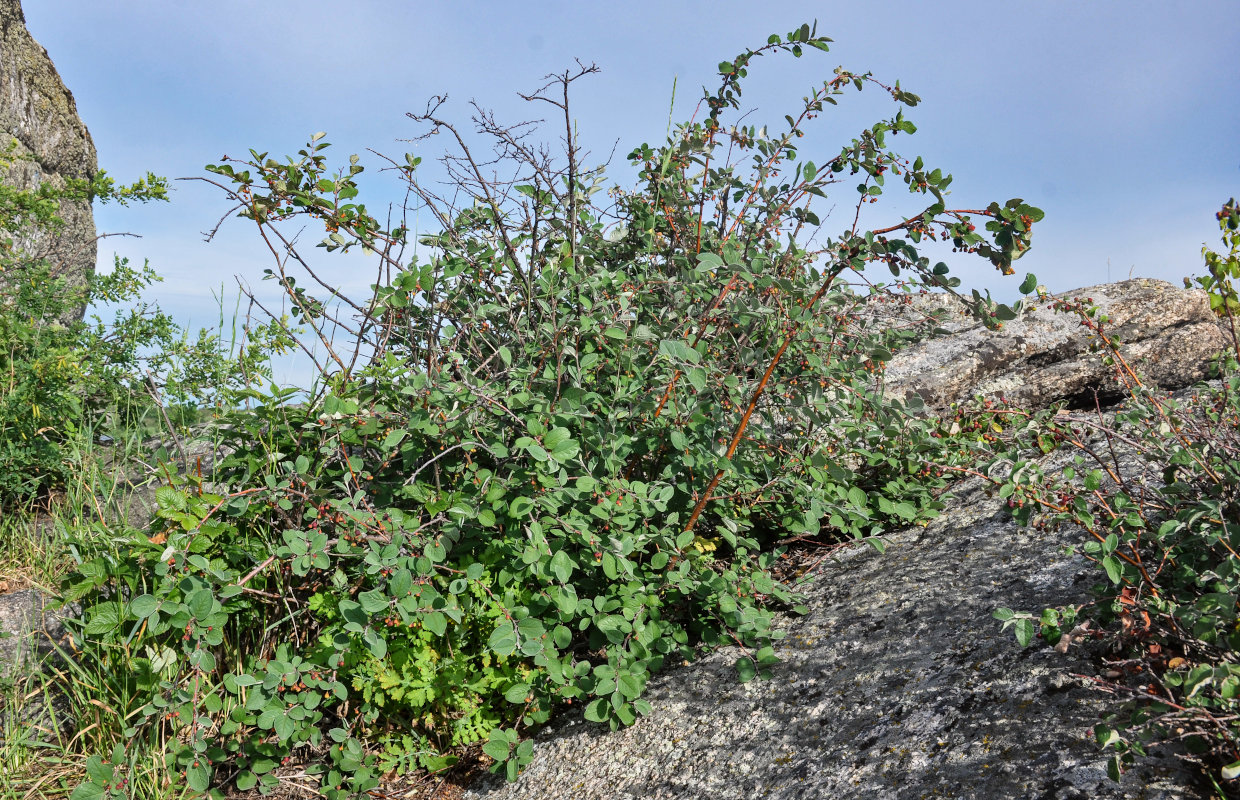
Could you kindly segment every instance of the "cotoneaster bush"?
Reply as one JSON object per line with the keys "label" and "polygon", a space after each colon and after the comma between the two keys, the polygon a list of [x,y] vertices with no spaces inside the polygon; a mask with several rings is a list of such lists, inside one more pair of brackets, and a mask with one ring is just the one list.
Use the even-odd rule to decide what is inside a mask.
{"label": "cotoneaster bush", "polygon": [[[1065,414],[1054,409],[1035,415],[1008,415],[1012,448],[989,467],[1019,522],[1046,527],[1073,526],[1084,533],[1078,551],[1099,568],[1103,582],[1096,587],[1097,599],[1086,606],[1049,608],[1037,613],[1000,609],[995,614],[1025,647],[1037,637],[1061,650],[1084,640],[1098,639],[1103,661],[1091,683],[1121,700],[1114,715],[1092,730],[1100,746],[1115,750],[1108,767],[1114,780],[1153,745],[1182,744],[1181,756],[1197,766],[1219,796],[1240,796],[1240,623],[1240,364],[1235,350],[1220,357],[1218,379],[1177,399],[1146,386],[1124,358],[1122,345],[1107,333],[1107,319],[1085,300],[1059,302],[1059,310],[1079,315],[1097,339],[1127,396],[1114,414]],[[1209,277],[1198,280],[1234,333],[1237,216],[1233,200],[1217,215],[1231,256],[1205,251]],[[1046,473],[1032,458],[1061,446],[1073,454],[1072,463],[1058,472]]]}
{"label": "cotoneaster bush", "polygon": [[[208,169],[276,256],[268,277],[282,287],[320,374],[316,387],[247,392],[249,409],[230,416],[226,435],[237,451],[223,464],[224,493],[182,477],[160,490],[158,520],[125,554],[89,560],[65,591],[85,608],[81,647],[100,658],[123,648],[156,688],[130,733],[159,729],[183,745],[168,757],[194,792],[276,787],[281,763],[306,763],[330,799],[374,788],[381,771],[442,767],[475,743],[514,779],[533,751],[520,735],[566,705],[582,705],[586,719],[621,727],[650,709],[642,697],[650,675],[719,645],[739,644],[738,677],[763,675],[774,661],[772,615],[798,598],[770,574],[787,538],[866,539],[881,549],[883,531],[933,517],[943,483],[925,467],[946,452],[930,428],[878,394],[875,377],[908,332],[863,324],[866,295],[849,284],[875,263],[939,288],[957,284],[916,249],[923,240],[946,240],[1010,273],[1042,212],[1017,200],[972,211],[948,209],[943,192],[951,177],[890,149],[889,140],[916,130],[900,110],[820,160],[803,159],[796,148],[806,125],[851,91],[881,90],[900,107],[918,103],[914,94],[843,69],[812,91],[781,133],[724,124],[753,58],[829,46],[805,26],[720,65],[721,86],[703,97],[702,118],[679,126],[664,146],[635,148],[636,188],[606,187],[603,170],[583,168],[570,127],[562,162],[481,112],[472,136],[441,117],[438,101],[413,119],[457,145],[443,162],[455,184],[451,200],[420,182],[413,155],[387,162],[419,212],[438,221],[438,230],[413,242],[406,224],[379,221],[359,200],[359,158],[335,172],[320,134],[295,156],[280,161],[260,153]],[[927,197],[924,213],[867,231],[855,221],[828,237],[812,205],[841,190],[858,215],[893,185]],[[377,263],[372,293],[347,298],[295,238],[292,226],[323,225],[322,253],[368,253]],[[535,97],[568,115],[569,87],[594,68],[559,74]],[[994,325],[1016,313],[975,294],[974,310]],[[499,160],[482,166],[474,135],[495,147]]]}

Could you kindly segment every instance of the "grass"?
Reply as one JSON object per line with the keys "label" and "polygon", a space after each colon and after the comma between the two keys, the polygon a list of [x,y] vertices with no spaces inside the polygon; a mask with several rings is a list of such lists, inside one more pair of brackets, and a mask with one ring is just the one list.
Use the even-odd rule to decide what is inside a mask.
{"label": "grass", "polygon": [[[144,704],[146,695],[135,680],[134,653],[117,650],[82,662],[93,665],[85,668],[69,654],[48,663],[42,673],[29,669],[0,683],[0,800],[33,800],[37,798],[68,798],[85,775],[90,755],[111,752],[115,744],[128,744],[132,783],[124,796],[166,800],[183,796],[185,791],[170,789],[173,782],[162,765],[163,741],[133,742],[127,732],[128,722]],[[60,581],[90,554],[119,551],[125,539],[115,528],[108,509],[118,508],[127,490],[125,475],[146,463],[142,443],[153,431],[146,419],[112,439],[87,435],[72,455],[74,480],[60,491],[22,508],[9,508],[0,517],[0,595],[32,588],[54,598]],[[57,721],[66,717],[75,720],[71,739],[59,736]]]}

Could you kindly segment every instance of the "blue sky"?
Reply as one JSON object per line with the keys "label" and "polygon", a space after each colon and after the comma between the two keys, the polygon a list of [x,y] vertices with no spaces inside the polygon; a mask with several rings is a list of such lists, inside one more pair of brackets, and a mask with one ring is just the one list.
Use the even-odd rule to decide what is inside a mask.
{"label": "blue sky", "polygon": [[[574,113],[583,143],[600,162],[615,148],[612,175],[625,180],[624,156],[635,144],[663,141],[676,79],[675,118],[687,118],[721,61],[816,17],[820,32],[836,40],[830,53],[755,62],[742,101],[752,123],[779,122],[801,96],[840,65],[900,84],[923,98],[908,114],[920,132],[895,140],[901,150],[953,174],[953,203],[970,208],[1018,196],[1046,211],[1030,254],[1016,264],[1056,292],[1136,275],[1170,280],[1200,272],[1202,244],[1219,245],[1213,212],[1240,189],[1240,92],[1235,85],[1240,19],[1227,4],[1175,2],[797,2],[486,2],[430,3],[383,0],[184,3],[150,0],[24,0],[27,27],[54,60],[94,138],[101,167],[122,181],[150,171],[173,178],[204,175],[203,165],[256,148],[276,156],[296,151],[314,131],[325,131],[340,161],[369,148],[398,156],[412,148],[399,140],[422,132],[404,114],[423,109],[430,94],[449,94],[447,112],[467,121],[471,98],[512,121],[546,115],[517,98],[578,58],[603,70],[577,85]],[[217,315],[212,290],[235,294],[235,275],[256,283],[268,261],[250,226],[237,220],[211,245],[201,239],[228,207],[219,192],[201,183],[179,182],[171,204],[135,209],[98,208],[99,230],[140,234],[101,242],[101,264],[115,253],[150,262],[166,277],[153,296],[188,325],[211,324]],[[869,92],[841,112],[825,114],[800,150],[804,158],[833,155],[863,127],[895,111]],[[1016,284],[974,258],[951,265],[968,286],[989,287],[1002,299],[1014,298]],[[347,286],[366,283],[358,263],[338,262],[332,275]],[[433,141],[412,149],[429,163],[437,153]],[[845,194],[827,232],[844,227]],[[893,222],[901,207],[880,202]]]}

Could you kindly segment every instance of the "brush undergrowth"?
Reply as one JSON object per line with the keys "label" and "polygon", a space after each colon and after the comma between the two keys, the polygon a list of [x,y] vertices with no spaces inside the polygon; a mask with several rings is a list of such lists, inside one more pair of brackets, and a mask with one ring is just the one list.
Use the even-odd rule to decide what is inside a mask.
{"label": "brush undergrowth", "polygon": [[[1096,587],[1097,600],[1084,606],[1048,608],[1037,614],[1000,608],[995,614],[1025,647],[1036,637],[1061,650],[1091,640],[1101,654],[1100,671],[1083,679],[1122,701],[1113,715],[1092,731],[1100,746],[1115,751],[1107,766],[1114,779],[1153,746],[1175,744],[1179,755],[1197,767],[1220,796],[1240,797],[1240,527],[1240,340],[1236,338],[1234,278],[1240,277],[1240,214],[1233,199],[1217,214],[1227,254],[1204,250],[1209,276],[1196,279],[1231,332],[1232,350],[1220,357],[1217,380],[1174,397],[1146,385],[1125,359],[1122,344],[1107,332],[1107,319],[1085,300],[1059,302],[1059,311],[1079,315],[1112,366],[1127,399],[1113,413],[1069,414],[1053,408],[1012,427],[1012,447],[990,465],[1018,521],[1045,528],[1069,526],[1084,533],[1078,551],[1097,566],[1106,580]],[[1071,464],[1049,473],[1031,459],[1060,446],[1073,455]]]}
{"label": "brush undergrowth", "polygon": [[[1240,767],[1236,746],[1237,534],[1239,383],[1234,359],[1224,360],[1219,383],[1176,401],[1145,387],[1089,305],[1068,308],[1096,331],[1130,398],[1111,418],[1028,413],[1026,423],[969,450],[877,392],[883,364],[913,333],[869,323],[869,294],[887,290],[864,273],[877,265],[936,289],[957,283],[920,251],[945,240],[1009,273],[1042,212],[1018,200],[974,210],[947,208],[948,174],[895,152],[888,142],[915,131],[900,108],[833,152],[806,158],[797,148],[806,127],[852,91],[880,91],[905,108],[919,101],[905,90],[841,68],[813,90],[780,130],[727,124],[753,60],[829,46],[806,26],[720,65],[720,86],[664,144],[633,149],[638,184],[622,189],[583,163],[570,127],[559,159],[479,110],[472,132],[449,121],[436,102],[412,119],[456,146],[444,159],[452,195],[420,182],[414,155],[383,161],[412,202],[380,221],[361,201],[359,158],[333,168],[321,135],[284,160],[261,153],[209,167],[210,177],[276,256],[269,274],[293,311],[254,326],[250,362],[215,364],[210,385],[230,387],[216,434],[233,451],[212,476],[166,472],[154,522],[141,532],[104,521],[94,509],[97,486],[81,487],[60,542],[74,567],[60,588],[82,610],[71,639],[76,659],[59,667],[81,732],[58,751],[73,798],[155,797],[272,789],[298,779],[331,799],[375,788],[382,773],[442,769],[472,747],[514,778],[533,752],[526,734],[565,706],[583,706],[585,718],[618,728],[650,710],[642,695],[650,675],[722,644],[740,644],[739,679],[765,674],[774,660],[772,615],[799,602],[771,573],[788,538],[863,539],[881,549],[883,531],[930,519],[946,485],[939,468],[990,454],[998,485],[1022,523],[1079,526],[1090,539],[1079,548],[1107,576],[1092,606],[997,614],[1022,642],[1071,643],[1099,633],[1110,662],[1094,682],[1130,701],[1095,734],[1115,750],[1114,775],[1154,743],[1177,740],[1226,793]],[[319,368],[312,387],[260,386],[264,352],[300,346]],[[38,493],[70,477],[66,425],[53,456],[28,446],[38,479],[9,475],[10,493]],[[1232,252],[1207,261],[1216,309],[1232,319],[1236,216],[1234,202],[1219,215]],[[348,252],[372,258],[373,290],[354,298],[329,281],[323,263]],[[900,186],[927,201],[921,214],[870,225],[872,204]],[[533,98],[569,115],[570,87],[594,68],[559,74]],[[1080,456],[1063,475],[1039,473],[1032,457],[1065,444]],[[847,197],[850,217],[830,236],[814,208]],[[992,326],[1019,312],[975,294],[970,306]],[[293,230],[323,226],[318,250],[305,251]],[[434,233],[415,237],[405,221],[416,213],[435,219]],[[7,372],[30,352],[10,343]],[[100,421],[69,403],[63,418]],[[115,382],[134,389],[132,365]]]}

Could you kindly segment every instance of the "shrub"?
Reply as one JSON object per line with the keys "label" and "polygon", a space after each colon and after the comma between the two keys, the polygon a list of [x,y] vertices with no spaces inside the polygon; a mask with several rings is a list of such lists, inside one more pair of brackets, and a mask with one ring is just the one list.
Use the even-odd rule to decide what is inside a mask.
{"label": "shrub", "polygon": [[[1240,577],[1240,367],[1232,352],[1220,359],[1219,380],[1177,398],[1147,387],[1124,359],[1121,345],[1106,332],[1107,319],[1085,302],[1061,303],[1061,311],[1079,314],[1097,338],[1126,391],[1126,401],[1113,414],[1069,415],[1050,410],[1030,417],[1017,437],[1015,452],[1003,458],[1001,489],[1019,522],[1049,527],[1072,526],[1083,530],[1086,539],[1076,549],[1106,576],[1096,589],[1097,600],[1082,607],[1047,608],[1038,614],[1001,609],[995,613],[1025,647],[1037,636],[1062,650],[1081,639],[1098,639],[1105,648],[1100,675],[1091,679],[1094,686],[1123,700],[1115,714],[1093,731],[1099,744],[1115,751],[1108,768],[1113,779],[1153,745],[1177,742],[1221,795],[1235,796],[1240,768],[1238,700],[1240,693],[1240,628],[1237,624]],[[1211,253],[1206,257],[1212,278],[1201,280],[1220,314],[1232,319],[1234,291],[1223,258]],[[1028,457],[1065,446],[1073,461],[1060,472],[1047,474]],[[1218,216],[1226,239],[1234,228],[1234,203]]]}
{"label": "shrub", "polygon": [[[942,484],[924,468],[941,446],[926,427],[875,391],[875,375],[907,334],[862,322],[865,297],[844,280],[877,262],[933,286],[954,287],[946,266],[919,255],[918,242],[945,239],[1009,272],[1042,212],[1017,200],[972,212],[945,207],[946,175],[888,149],[888,138],[916,130],[900,110],[815,165],[796,151],[805,126],[848,91],[877,88],[905,107],[919,101],[909,92],[842,69],[810,94],[783,133],[722,125],[753,58],[828,45],[805,26],[721,65],[721,87],[703,98],[705,118],[679,126],[664,146],[634,149],[640,184],[631,191],[606,186],[602,168],[585,170],[570,127],[563,165],[481,111],[474,122],[499,153],[496,164],[475,159],[468,134],[440,116],[439,101],[412,118],[459,145],[444,162],[463,201],[445,199],[417,180],[417,157],[387,162],[440,229],[413,242],[406,224],[380,223],[358,200],[359,159],[332,173],[322,134],[283,162],[263,154],[207,168],[277,256],[267,275],[285,291],[294,323],[309,332],[299,344],[320,369],[316,386],[244,392],[252,407],[229,418],[235,454],[222,465],[229,492],[211,493],[195,478],[160,489],[158,521],[124,553],[87,561],[65,590],[85,607],[83,635],[111,653],[122,643],[157,690],[129,733],[158,728],[185,745],[170,756],[191,789],[275,787],[278,764],[327,752],[315,770],[328,798],[375,787],[377,770],[442,767],[475,742],[513,779],[532,753],[520,734],[566,703],[583,705],[586,718],[618,727],[650,709],[642,697],[649,675],[713,646],[740,644],[739,678],[765,674],[774,660],[772,615],[798,598],[770,574],[788,538],[866,539],[881,549],[885,529],[931,518]],[[855,221],[838,236],[807,245],[822,224],[810,205],[843,185],[856,185],[855,212],[878,200],[893,175],[930,203],[923,213],[867,232]],[[362,251],[378,262],[372,293],[351,299],[334,287],[286,229],[292,221],[324,225],[326,254]],[[559,74],[533,98],[567,112],[570,86],[594,67]],[[975,293],[972,304],[992,325],[1016,313]],[[970,221],[987,217],[985,237]]]}
{"label": "shrub", "polygon": [[[106,325],[96,317],[91,324],[80,320],[81,309],[94,302],[132,302],[156,277],[149,267],[138,270],[119,260],[110,275],[90,274],[83,283],[66,279],[64,266],[26,252],[19,242],[56,235],[64,224],[58,214],[61,203],[88,200],[128,202],[165,199],[165,182],[151,175],[129,187],[119,187],[102,172],[91,181],[69,180],[61,188],[45,183],[32,191],[0,185],[0,228],[6,235],[0,246],[0,271],[5,274],[6,297],[0,303],[0,506],[25,503],[63,482],[69,468],[65,446],[79,437],[99,414],[132,398],[132,381],[144,364],[140,349],[174,341],[176,330],[170,319],[156,309],[141,307],[118,313],[112,323]],[[17,157],[11,146],[0,158],[0,168],[7,169]]]}
{"label": "shrub", "polygon": [[[61,203],[86,201],[131,203],[166,199],[166,181],[151,175],[129,186],[119,186],[103,172],[90,181],[70,180],[58,187],[45,183],[30,191],[0,184],[0,229],[6,233],[0,244],[0,272],[4,273],[5,298],[0,299],[0,507],[26,505],[62,485],[73,471],[72,454],[99,429],[111,431],[154,413],[157,405],[191,412],[200,403],[227,397],[227,388],[239,382],[239,363],[222,352],[218,336],[203,332],[193,341],[156,305],[138,301],[144,289],[160,279],[148,263],[139,269],[118,258],[109,274],[91,273],[81,281],[68,278],[66,266],[25,251],[20,243],[57,235],[64,223],[58,215]],[[0,169],[8,168],[16,157],[10,149],[0,156]],[[261,362],[265,351],[259,338],[249,360]],[[89,307],[93,314],[84,320],[82,312]],[[111,311],[112,318],[105,322],[101,316]]]}

